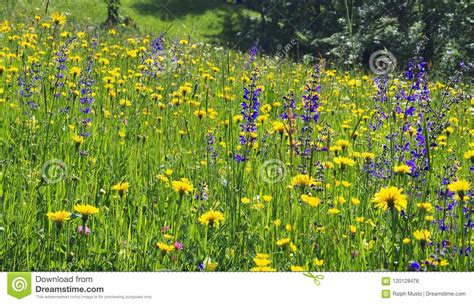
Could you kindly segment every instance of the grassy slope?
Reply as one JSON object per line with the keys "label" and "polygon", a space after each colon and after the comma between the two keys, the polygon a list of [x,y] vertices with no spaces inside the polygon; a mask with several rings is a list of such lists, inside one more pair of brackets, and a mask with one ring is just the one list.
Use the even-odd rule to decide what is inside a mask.
{"label": "grassy slope", "polygon": [[[223,1],[215,0],[122,0],[122,6],[120,11],[121,17],[129,16],[138,24],[139,28],[147,32],[156,33],[166,31],[172,36],[178,36],[184,38],[188,37],[206,41],[206,36],[217,34],[222,30],[221,18],[219,13],[229,8]],[[98,24],[104,21],[107,15],[106,6],[103,0],[50,0],[48,12],[57,11],[67,13],[69,19],[83,25]],[[44,15],[47,0],[2,0],[6,3],[0,12],[0,18],[13,14],[35,14]]]}

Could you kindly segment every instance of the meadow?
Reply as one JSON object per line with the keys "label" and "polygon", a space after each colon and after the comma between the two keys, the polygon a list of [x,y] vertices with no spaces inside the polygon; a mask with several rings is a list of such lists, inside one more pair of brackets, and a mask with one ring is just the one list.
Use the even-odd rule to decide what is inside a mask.
{"label": "meadow", "polygon": [[472,181],[474,165],[473,97],[461,76],[470,66],[461,63],[458,73],[445,81],[430,79],[430,65],[421,59],[421,46],[402,74],[394,70],[381,76],[371,72],[338,70],[321,61],[304,63],[261,55],[257,46],[244,53],[169,35],[138,35],[122,27],[105,30],[78,28],[62,13],[47,14],[0,22],[0,263],[2,271],[333,271],[473,271]]}

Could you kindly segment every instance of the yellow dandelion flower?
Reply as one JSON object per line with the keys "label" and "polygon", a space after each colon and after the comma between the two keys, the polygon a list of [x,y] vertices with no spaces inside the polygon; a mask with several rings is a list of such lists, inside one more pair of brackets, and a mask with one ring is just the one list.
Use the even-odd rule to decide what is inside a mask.
{"label": "yellow dandelion flower", "polygon": [[351,166],[351,167],[355,165],[355,161],[353,159],[345,157],[335,157],[333,160],[334,163],[338,165],[342,168],[349,166]]}
{"label": "yellow dandelion flower", "polygon": [[304,267],[303,266],[291,265],[290,268],[291,271],[294,272],[302,272],[306,271]]}
{"label": "yellow dandelion flower", "polygon": [[266,266],[264,267],[254,267],[249,270],[252,272],[273,272],[277,271],[273,268]]}
{"label": "yellow dandelion flower", "polygon": [[351,234],[355,234],[357,231],[357,227],[353,225],[349,225],[351,226],[348,228],[350,228],[350,232]]}
{"label": "yellow dandelion flower", "polygon": [[312,186],[316,185],[316,181],[313,178],[308,175],[304,174],[299,174],[294,177],[293,177],[291,181],[290,186],[294,188],[304,186],[302,187],[308,186]]}
{"label": "yellow dandelion flower", "polygon": [[464,194],[468,191],[470,190],[470,184],[468,181],[464,180],[458,180],[454,182],[453,182],[448,185],[448,189],[452,192],[453,192],[457,193],[460,197],[464,197]]}
{"label": "yellow dandelion flower", "polygon": [[265,202],[269,202],[274,198],[270,195],[263,195],[263,199]]}
{"label": "yellow dandelion flower", "polygon": [[351,203],[354,205],[359,205],[360,204],[360,200],[356,198],[351,198]]}
{"label": "yellow dandelion flower", "polygon": [[99,208],[96,207],[91,205],[85,204],[78,204],[74,206],[74,210],[83,216],[87,216],[86,217],[91,215],[98,214],[99,212]]}
{"label": "yellow dandelion flower", "polygon": [[296,245],[292,242],[291,241],[289,247],[291,252],[294,253],[296,253],[297,249]]}
{"label": "yellow dandelion flower", "polygon": [[246,197],[242,197],[244,198],[241,198],[241,202],[244,204],[248,204],[252,201],[248,198]]}
{"label": "yellow dandelion flower", "polygon": [[270,255],[268,254],[261,253],[257,253],[256,256],[256,258],[261,259],[269,259],[270,257]]}
{"label": "yellow dandelion flower", "polygon": [[66,211],[57,211],[55,212],[48,212],[47,215],[48,219],[58,224],[61,224],[70,219],[70,212]]}
{"label": "yellow dandelion flower", "polygon": [[208,226],[219,226],[224,220],[224,214],[218,211],[214,211],[212,210],[205,213],[198,219],[201,224]]}
{"label": "yellow dandelion flower", "polygon": [[279,246],[284,246],[289,244],[290,242],[290,238],[284,238],[277,240],[276,245]]}
{"label": "yellow dandelion flower", "polygon": [[282,122],[276,121],[272,123],[273,129],[275,131],[281,133],[279,134],[283,134],[286,130],[286,127],[285,126]]}
{"label": "yellow dandelion flower", "polygon": [[342,148],[343,150],[349,147],[350,146],[350,142],[347,140],[337,140],[336,143],[336,145]]}
{"label": "yellow dandelion flower", "polygon": [[393,171],[398,174],[407,174],[411,173],[411,167],[405,164],[401,164],[403,165],[398,165],[394,166]]}
{"label": "yellow dandelion flower", "polygon": [[174,249],[175,249],[173,245],[169,245],[165,243],[161,242],[158,242],[156,245],[156,247],[162,251],[162,252],[167,253],[174,251]]}
{"label": "yellow dandelion flower", "polygon": [[189,180],[185,178],[182,178],[182,179],[170,182],[174,191],[179,193],[181,195],[186,193],[187,194],[192,191],[194,190],[193,186]]}
{"label": "yellow dandelion flower", "polygon": [[72,139],[75,145],[76,144],[78,146],[84,143],[85,142],[85,138],[83,136],[75,134],[75,135],[72,136]]}
{"label": "yellow dandelion flower", "polygon": [[439,265],[442,267],[449,265],[449,262],[447,260],[443,259],[441,260]]}
{"label": "yellow dandelion flower", "polygon": [[128,182],[120,182],[112,186],[112,190],[117,191],[118,191],[119,195],[122,196],[127,192],[130,186]]}
{"label": "yellow dandelion flower", "polygon": [[75,77],[79,75],[80,75],[81,71],[81,68],[80,68],[76,66],[72,67],[70,70],[70,74],[74,76]]}
{"label": "yellow dandelion flower", "polygon": [[62,25],[66,23],[67,19],[65,15],[59,12],[53,12],[50,17],[52,22],[57,25]]}
{"label": "yellow dandelion flower", "polygon": [[470,150],[464,153],[464,158],[469,160],[474,163],[474,150]]}
{"label": "yellow dandelion flower", "polygon": [[370,152],[362,152],[361,155],[362,158],[367,161],[371,160],[375,158],[375,154]]}
{"label": "yellow dandelion flower", "polygon": [[433,205],[429,203],[424,202],[422,203],[418,203],[416,206],[424,211],[428,212],[432,212],[434,210]]}
{"label": "yellow dandelion flower", "polygon": [[312,207],[317,207],[321,202],[322,201],[318,198],[314,197],[304,194],[301,195],[301,200],[305,203],[311,206]]}
{"label": "yellow dandelion flower", "polygon": [[259,267],[265,267],[270,265],[271,263],[271,261],[267,259],[263,259],[261,258],[255,257],[253,260],[256,266]]}
{"label": "yellow dandelion flower", "polygon": [[324,262],[324,260],[322,259],[314,258],[313,260],[313,264],[318,267],[319,267],[323,266]]}
{"label": "yellow dandelion flower", "polygon": [[431,235],[430,231],[426,230],[427,229],[424,229],[420,230],[416,230],[413,234],[414,238],[420,241],[425,241],[425,242],[430,240]]}
{"label": "yellow dandelion flower", "polygon": [[407,200],[406,196],[402,193],[403,189],[399,189],[393,186],[391,187],[387,187],[383,188],[378,192],[375,195],[372,201],[374,202],[376,207],[380,208],[385,211],[389,208],[392,209],[394,208],[400,211],[407,208]]}

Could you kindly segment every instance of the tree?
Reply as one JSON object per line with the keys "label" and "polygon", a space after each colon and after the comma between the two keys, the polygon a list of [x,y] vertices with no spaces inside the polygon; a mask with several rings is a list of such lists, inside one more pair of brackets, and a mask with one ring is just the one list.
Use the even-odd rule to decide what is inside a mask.
{"label": "tree", "polygon": [[105,1],[107,5],[107,13],[108,11],[107,18],[105,24],[109,26],[113,26],[118,24],[120,20],[119,13],[120,0],[105,0]]}

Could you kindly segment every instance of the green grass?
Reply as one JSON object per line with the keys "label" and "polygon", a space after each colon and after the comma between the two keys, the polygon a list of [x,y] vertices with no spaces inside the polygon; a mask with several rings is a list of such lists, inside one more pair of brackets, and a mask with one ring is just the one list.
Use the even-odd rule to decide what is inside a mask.
{"label": "green grass", "polygon": [[[154,33],[167,32],[171,37],[192,38],[200,41],[206,40],[211,36],[217,35],[223,31],[222,13],[228,10],[234,10],[235,7],[227,5],[223,1],[215,0],[165,0],[161,1],[147,0],[122,0],[120,11],[122,17],[131,17],[141,30],[148,33]],[[107,17],[106,5],[103,0],[52,0],[49,5],[49,12],[58,11],[66,13],[70,20],[83,26],[98,25],[105,21]],[[46,0],[5,0],[6,4],[0,12],[0,16],[10,16],[14,14],[23,15],[39,14],[43,15],[46,7]]]}
{"label": "green grass", "polygon": [[[456,255],[454,250],[473,244],[472,230],[461,228],[472,216],[472,195],[455,202],[455,196],[440,194],[455,178],[472,182],[471,159],[467,156],[473,149],[472,101],[457,94],[470,88],[456,84],[452,91],[440,84],[430,83],[430,107],[440,115],[445,105],[450,104],[445,116],[434,117],[421,102],[396,101],[396,93],[403,89],[413,95],[412,84],[395,75],[390,76],[386,103],[374,102],[377,92],[371,75],[325,69],[319,74],[308,64],[282,63],[268,57],[257,57],[251,66],[247,55],[198,43],[185,44],[165,36],[163,51],[150,55],[150,40],[118,30],[115,36],[108,32],[75,25],[72,15],[65,26],[47,28],[29,17],[0,25],[0,218],[0,267],[2,271],[44,270],[53,271],[138,271],[179,270],[196,271],[203,262],[207,270],[248,271],[261,262],[278,271],[299,270],[354,271],[407,270],[410,262],[417,261],[426,271],[473,271],[472,256]],[[241,134],[241,118],[244,87],[253,92],[262,89],[257,101],[261,103],[255,132]],[[402,213],[393,208],[386,211],[376,207],[373,200],[376,193],[388,185],[402,189],[407,201]],[[421,176],[394,173],[394,166],[414,158],[411,152],[394,148],[406,142],[414,153],[422,154],[415,161]],[[304,96],[317,96],[318,122],[301,120],[301,115],[315,115],[304,103]],[[202,215],[211,210],[221,212],[225,219],[220,225],[203,225]],[[48,219],[47,212],[63,211],[71,212],[71,219],[60,226]],[[80,99],[87,96],[87,77],[93,78],[91,111],[85,114]],[[195,188],[189,193],[177,193],[171,183],[186,178]],[[88,204],[99,208],[99,213],[84,217],[76,209],[77,204]],[[293,178],[300,174],[312,176],[312,185],[292,186]],[[413,233],[424,229],[429,231],[431,243],[418,240]],[[284,105],[284,96],[295,93],[295,105],[291,112]],[[344,168],[334,163],[341,155],[355,162]],[[120,182],[130,182],[130,188],[122,194],[112,188]],[[413,105],[417,107],[413,116],[396,114],[397,104],[403,112]],[[304,202],[305,194],[322,201],[317,207]],[[247,140],[256,136],[256,145],[240,145],[240,134]],[[442,123],[439,131],[427,130],[427,121]],[[77,232],[84,222],[92,231],[88,237]],[[66,31],[78,38],[71,43],[60,34]],[[421,134],[435,145],[418,145]],[[295,114],[295,122],[281,119],[283,113]],[[183,250],[172,250],[175,241],[184,244]],[[245,155],[247,162],[237,163],[236,155]],[[419,208],[418,203],[429,202],[433,208]],[[383,122],[377,130],[371,128],[378,118]],[[443,232],[437,225],[443,219],[447,227]],[[68,57],[61,70],[61,53]],[[372,152],[375,158],[363,157],[363,152]],[[80,68],[82,73],[74,76],[72,68]],[[253,259],[259,254],[269,254],[267,258]],[[370,171],[374,166],[384,179]],[[93,63],[90,75],[86,72],[92,59]],[[446,241],[446,250],[436,249]],[[425,160],[431,166],[425,171]],[[425,120],[417,120],[421,112]]]}

